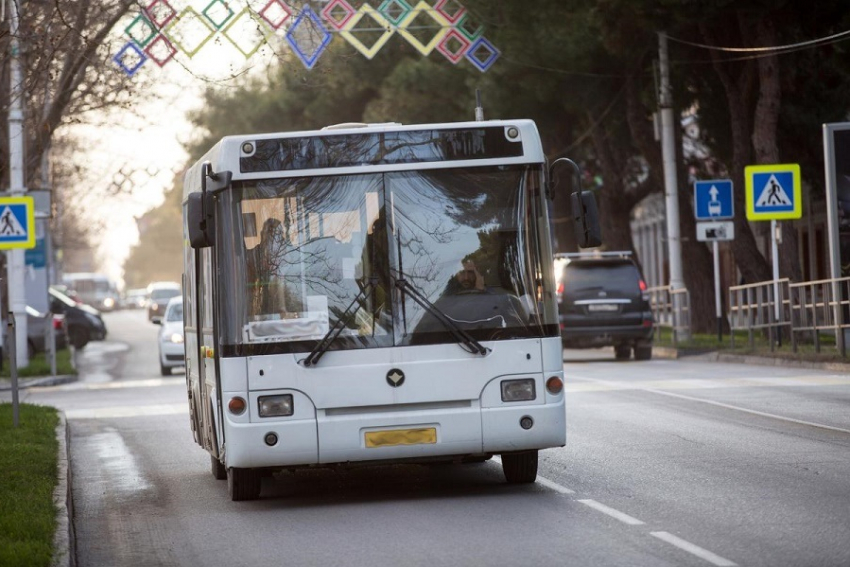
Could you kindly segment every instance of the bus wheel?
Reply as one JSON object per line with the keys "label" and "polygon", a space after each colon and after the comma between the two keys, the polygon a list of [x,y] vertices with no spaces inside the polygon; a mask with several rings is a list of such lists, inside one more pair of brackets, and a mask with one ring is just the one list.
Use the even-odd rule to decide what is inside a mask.
{"label": "bus wheel", "polygon": [[211,454],[210,453],[211,465],[211,470],[213,477],[217,480],[223,480],[227,479],[227,470],[218,458]]}
{"label": "bus wheel", "polygon": [[259,498],[261,486],[261,476],[257,470],[248,468],[227,468],[228,490],[232,501],[239,501],[254,500]]}
{"label": "bus wheel", "polygon": [[504,474],[508,483],[531,483],[535,482],[537,476],[538,462],[538,450],[525,452],[505,454],[501,455],[502,465]]}

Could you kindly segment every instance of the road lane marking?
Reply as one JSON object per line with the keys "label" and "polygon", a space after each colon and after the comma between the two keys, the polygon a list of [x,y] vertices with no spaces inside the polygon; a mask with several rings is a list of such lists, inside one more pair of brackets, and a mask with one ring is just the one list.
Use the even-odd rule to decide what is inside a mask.
{"label": "road lane marking", "polygon": [[119,406],[99,408],[67,409],[65,413],[67,419],[100,419],[133,417],[152,416],[175,415],[183,414],[188,415],[189,410],[188,403],[182,403],[178,404],[147,405],[137,406]]}
{"label": "road lane marking", "polygon": [[554,482],[543,477],[538,476],[536,482],[541,485],[557,492],[564,494],[575,494],[575,491],[560,485]]}
{"label": "road lane marking", "polygon": [[[536,479],[536,483],[540,485],[560,493],[565,494],[575,494],[575,491],[572,490],[546,478],[538,475]],[[501,458],[498,456],[494,456],[493,459],[494,462],[501,464]]]}
{"label": "road lane marking", "polygon": [[[850,429],[842,428],[779,415],[746,408],[733,405],[672,392],[650,387],[639,387],[636,382],[631,388],[622,388],[638,391],[643,391],[665,396],[672,397],[711,405],[758,416],[807,426],[837,432],[850,434]],[[597,380],[592,378],[583,377],[579,379],[594,383],[599,382],[606,386],[610,382]],[[613,390],[617,388],[609,388]]]}
{"label": "road lane marking", "polygon": [[660,531],[658,532],[650,532],[651,535],[676,547],[694,555],[719,567],[732,567],[738,565],[731,561],[667,532]]}
{"label": "road lane marking", "polygon": [[643,525],[644,522],[608,506],[591,499],[579,499],[578,502],[582,503],[607,515],[629,525]]}

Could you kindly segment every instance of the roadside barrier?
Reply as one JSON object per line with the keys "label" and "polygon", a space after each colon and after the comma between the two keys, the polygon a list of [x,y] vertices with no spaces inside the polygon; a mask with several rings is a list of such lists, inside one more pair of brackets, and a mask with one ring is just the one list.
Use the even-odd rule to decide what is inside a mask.
{"label": "roadside barrier", "polygon": [[678,337],[689,336],[691,331],[690,312],[690,295],[687,289],[674,289],[669,285],[648,288],[644,294],[648,295],[656,327],[669,327],[671,331],[671,341],[674,346],[678,343]]}
{"label": "roadside barrier", "polygon": [[795,335],[791,330],[791,323],[789,315],[790,301],[790,280],[786,279],[773,280],[729,287],[729,319],[732,345],[734,348],[735,330],[747,330],[750,348],[754,348],[755,338],[753,334],[757,331],[767,331],[771,351],[774,351],[777,343],[781,343],[782,330],[787,327],[791,335],[792,345],[796,351]]}
{"label": "roadside barrier", "polygon": [[821,334],[827,332],[833,334],[842,357],[846,356],[846,345],[843,338],[850,327],[850,277],[845,277],[790,284],[791,300],[791,323],[792,335],[802,333],[813,342],[816,352],[820,353],[821,343]]}

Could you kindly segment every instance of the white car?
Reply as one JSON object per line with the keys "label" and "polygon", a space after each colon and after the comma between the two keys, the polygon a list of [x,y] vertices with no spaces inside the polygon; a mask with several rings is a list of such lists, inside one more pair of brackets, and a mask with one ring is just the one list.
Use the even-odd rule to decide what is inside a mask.
{"label": "white car", "polygon": [[178,296],[170,299],[166,305],[163,318],[155,318],[154,322],[161,325],[158,338],[160,366],[161,374],[165,376],[170,375],[174,367],[181,367],[185,365],[184,331],[183,324],[183,306],[182,297]]}

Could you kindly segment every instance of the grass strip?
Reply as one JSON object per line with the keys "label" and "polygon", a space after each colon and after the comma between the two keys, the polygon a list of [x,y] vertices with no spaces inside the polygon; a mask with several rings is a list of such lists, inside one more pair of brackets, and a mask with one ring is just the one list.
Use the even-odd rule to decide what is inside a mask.
{"label": "grass strip", "polygon": [[[41,352],[35,355],[30,361],[29,366],[18,368],[18,374],[19,378],[51,376],[51,368],[50,361],[46,353]],[[77,371],[72,364],[72,359],[70,349],[65,348],[57,351],[56,365],[57,367],[57,375],[76,375]],[[0,369],[0,378],[9,380],[11,376],[11,371],[8,358],[3,361],[2,371]]]}
{"label": "grass strip", "polygon": [[53,540],[56,521],[56,511],[52,500],[57,477],[57,442],[55,429],[59,422],[58,412],[55,408],[25,404],[19,405],[19,427],[13,427],[13,409],[11,403],[1,403],[0,408],[0,503],[0,567],[39,566],[49,566],[53,552]]}

